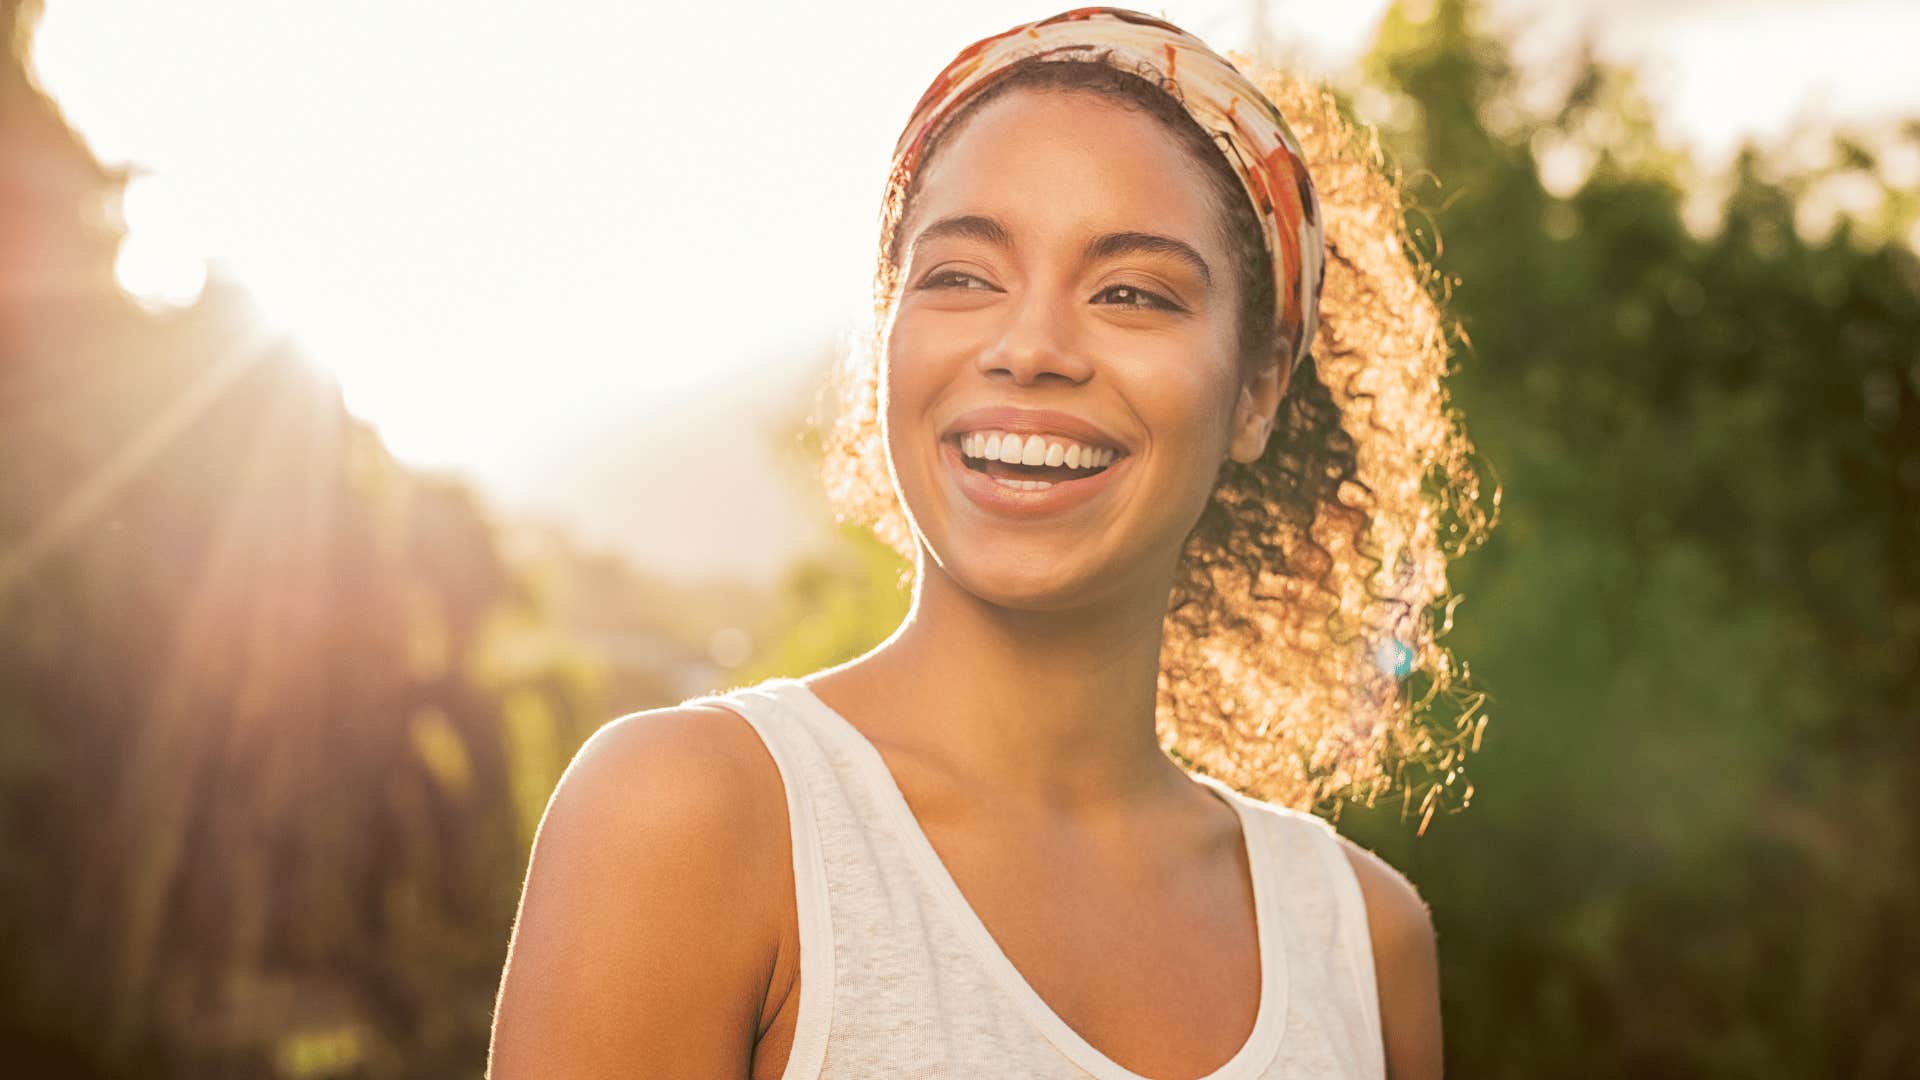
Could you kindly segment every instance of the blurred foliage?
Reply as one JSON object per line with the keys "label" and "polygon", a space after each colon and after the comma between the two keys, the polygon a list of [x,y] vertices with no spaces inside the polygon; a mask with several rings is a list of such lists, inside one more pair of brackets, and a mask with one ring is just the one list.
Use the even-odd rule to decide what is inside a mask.
{"label": "blurred foliage", "polygon": [[[1422,838],[1394,806],[1346,807],[1340,825],[1405,868],[1432,903],[1440,937],[1451,1076],[1897,1077],[1920,1061],[1920,260],[1910,248],[1920,201],[1881,161],[1920,152],[1920,122],[1750,149],[1722,176],[1661,145],[1630,73],[1583,61],[1551,109],[1527,114],[1506,52],[1466,0],[1433,0],[1391,11],[1352,99],[1409,177],[1411,217],[1465,330],[1453,393],[1505,491],[1502,526],[1455,570],[1454,645],[1491,697],[1472,808],[1437,818]],[[898,558],[863,533],[792,568],[770,608],[753,589],[669,583],[530,523],[496,522],[462,485],[399,466],[320,374],[268,339],[229,286],[177,312],[140,310],[113,286],[120,174],[100,167],[24,74],[33,7],[0,6],[0,480],[0,1048],[29,1076],[474,1076],[531,833],[561,767],[605,717],[772,674],[798,674],[854,656],[893,630],[906,604]],[[732,667],[739,637],[768,643]]]}
{"label": "blurred foliage", "polygon": [[[889,635],[902,621],[909,606],[912,566],[865,528],[843,523],[835,528],[836,545],[823,552],[798,559],[784,573],[759,632],[771,638],[752,660],[729,674],[727,681],[732,686],[748,685],[773,676],[799,676],[855,658]],[[836,349],[816,358],[817,388],[812,400],[795,400],[776,412],[768,430],[768,444],[774,458],[824,518],[833,515],[821,477],[826,429],[832,424],[835,373],[840,357]]]}
{"label": "blurred foliage", "polygon": [[855,658],[889,635],[900,623],[908,610],[910,566],[868,530],[854,526],[841,526],[841,549],[802,560],[789,570],[780,587],[774,618],[781,634],[757,660],[735,673],[730,681],[739,686],[773,676],[799,676]]}
{"label": "blurred foliage", "polygon": [[706,635],[765,614],[754,589],[668,584],[532,525],[497,526],[464,485],[397,464],[371,429],[346,413],[335,383],[261,330],[239,291],[217,279],[191,307],[147,311],[120,294],[113,277],[126,172],[102,168],[26,74],[36,4],[0,0],[0,386],[0,904],[0,1046],[17,1076],[474,1076],[484,1060],[493,1001],[532,831],[561,770],[582,740],[614,711],[669,703],[714,684]]}
{"label": "blurred foliage", "polygon": [[[1441,937],[1451,1062],[1461,1076],[1892,1077],[1920,1069],[1920,647],[1920,260],[1899,239],[1913,234],[1915,197],[1880,177],[1874,153],[1920,151],[1920,124],[1827,137],[1827,152],[1796,161],[1748,146],[1732,167],[1720,213],[1701,215],[1688,201],[1714,182],[1660,144],[1631,75],[1588,62],[1547,116],[1515,116],[1515,75],[1464,0],[1442,0],[1419,22],[1397,7],[1370,59],[1372,81],[1410,104],[1382,134],[1405,169],[1439,178],[1410,219],[1426,227],[1468,339],[1453,390],[1507,490],[1503,528],[1453,578],[1463,595],[1453,642],[1493,696],[1473,807],[1416,842],[1389,815],[1353,815],[1345,824],[1405,867],[1433,904]],[[1571,157],[1588,169],[1555,196],[1540,181]],[[1856,215],[1834,214],[1832,200],[1865,187]]]}

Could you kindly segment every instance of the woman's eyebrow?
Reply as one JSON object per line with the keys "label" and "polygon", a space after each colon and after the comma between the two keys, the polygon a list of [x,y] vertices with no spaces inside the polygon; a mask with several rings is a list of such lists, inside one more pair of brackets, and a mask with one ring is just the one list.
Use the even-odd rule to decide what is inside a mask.
{"label": "woman's eyebrow", "polygon": [[953,215],[938,220],[928,225],[915,238],[909,250],[917,250],[922,244],[945,237],[952,237],[978,240],[1006,249],[1013,248],[1011,236],[1002,224],[994,218],[978,215]]}
{"label": "woman's eyebrow", "polygon": [[[1092,262],[1133,254],[1155,254],[1171,256],[1188,264],[1210,288],[1213,281],[1209,265],[1194,247],[1176,238],[1160,234],[1129,231],[1104,234],[1089,241],[1083,251],[1083,261]],[[932,222],[919,232],[911,244],[912,251],[933,240],[950,237],[976,240],[1009,250],[1013,247],[1012,235],[997,219],[982,215],[964,214],[948,216]]]}
{"label": "woman's eyebrow", "polygon": [[1158,254],[1169,255],[1189,264],[1207,286],[1213,284],[1209,265],[1194,247],[1180,240],[1165,235],[1137,232],[1121,232],[1102,235],[1089,242],[1083,256],[1086,261],[1093,262],[1131,254]]}

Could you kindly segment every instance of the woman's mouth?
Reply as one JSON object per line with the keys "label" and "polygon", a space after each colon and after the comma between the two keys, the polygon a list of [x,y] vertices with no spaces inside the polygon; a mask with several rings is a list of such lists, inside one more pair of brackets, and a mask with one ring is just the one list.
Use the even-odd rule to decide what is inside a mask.
{"label": "woman's mouth", "polygon": [[987,476],[1006,487],[1018,490],[1044,490],[1056,484],[1080,482],[1104,472],[1104,468],[1090,470],[1072,469],[1065,466],[1036,466],[962,457],[964,464],[969,471]]}
{"label": "woman's mouth", "polygon": [[1121,469],[1131,456],[1112,448],[1102,448],[1058,438],[986,431],[967,433],[943,440],[943,456],[963,490],[975,504],[996,513],[1024,516],[1057,512],[1082,503],[1111,485],[1113,474]]}

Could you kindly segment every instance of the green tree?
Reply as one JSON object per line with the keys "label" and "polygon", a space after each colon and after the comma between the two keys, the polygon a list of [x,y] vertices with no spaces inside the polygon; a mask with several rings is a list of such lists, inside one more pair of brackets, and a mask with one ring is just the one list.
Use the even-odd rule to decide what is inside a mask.
{"label": "green tree", "polygon": [[[1920,1057],[1912,1021],[1920,1012],[1916,823],[1920,823],[1920,499],[1920,262],[1898,242],[1912,208],[1879,180],[1871,154],[1840,140],[1833,167],[1793,167],[1750,147],[1738,161],[1724,212],[1699,236],[1686,227],[1686,199],[1709,179],[1659,143],[1630,75],[1587,63],[1558,111],[1538,118],[1512,115],[1516,75],[1468,2],[1441,0],[1424,20],[1395,8],[1369,61],[1372,78],[1412,107],[1384,139],[1402,163],[1437,177],[1438,195],[1409,219],[1425,232],[1469,340],[1454,391],[1506,491],[1502,527],[1454,578],[1464,596],[1454,641],[1491,694],[1492,723],[1474,766],[1474,806],[1417,842],[1378,813],[1349,824],[1406,865],[1433,903],[1441,934],[1451,1066],[1473,1076],[1890,1076]],[[1834,179],[1881,184],[1876,227],[1845,223],[1815,239],[1803,235],[1805,210]],[[1559,149],[1592,161],[1587,177],[1562,199],[1543,189],[1536,157]]]}

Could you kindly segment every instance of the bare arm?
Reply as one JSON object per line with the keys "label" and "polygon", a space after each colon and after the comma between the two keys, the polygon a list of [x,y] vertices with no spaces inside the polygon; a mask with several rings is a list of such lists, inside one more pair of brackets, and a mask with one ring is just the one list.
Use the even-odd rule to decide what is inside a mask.
{"label": "bare arm", "polygon": [[1365,903],[1373,951],[1389,1080],[1437,1080],[1442,1075],[1443,1055],[1436,940],[1429,910],[1410,882],[1386,862],[1342,837],[1342,846],[1358,878]]}
{"label": "bare arm", "polygon": [[492,1080],[747,1076],[778,943],[777,888],[786,855],[784,795],[775,765],[743,720],[723,710],[691,708],[636,714],[603,726],[576,754],[549,803],[535,842],[496,1006],[487,1076]]}

